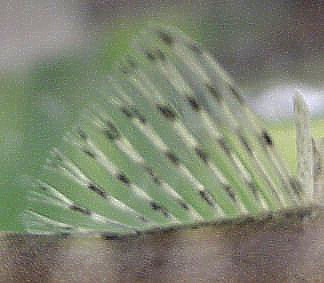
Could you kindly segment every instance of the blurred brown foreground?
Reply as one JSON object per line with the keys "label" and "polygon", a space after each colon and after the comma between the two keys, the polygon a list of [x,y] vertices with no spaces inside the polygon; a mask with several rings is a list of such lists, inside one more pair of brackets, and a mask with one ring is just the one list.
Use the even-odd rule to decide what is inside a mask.
{"label": "blurred brown foreground", "polygon": [[290,211],[280,218],[267,217],[257,222],[251,219],[246,219],[238,223],[211,224],[202,226],[162,232],[154,232],[134,237],[117,239],[107,239],[91,236],[37,236],[13,234],[2,234],[0,242],[0,282],[199,282],[324,282],[324,209],[312,209],[300,211]]}

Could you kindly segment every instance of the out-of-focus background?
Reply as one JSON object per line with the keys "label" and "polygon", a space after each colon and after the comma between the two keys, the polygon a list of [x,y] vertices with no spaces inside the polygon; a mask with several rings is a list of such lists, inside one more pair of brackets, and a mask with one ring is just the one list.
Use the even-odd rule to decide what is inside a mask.
{"label": "out-of-focus background", "polygon": [[152,23],[157,23],[177,26],[210,50],[243,89],[252,107],[263,116],[275,137],[278,146],[293,171],[295,164],[294,130],[291,118],[293,93],[298,89],[304,94],[313,114],[313,132],[315,136],[324,136],[324,83],[323,79],[324,71],[324,32],[323,1],[299,0],[248,1],[238,0],[216,1],[191,1],[87,0],[60,1],[56,0],[11,0],[1,2],[0,15],[0,211],[0,230],[23,231],[18,218],[26,203],[25,193],[28,188],[25,176],[36,175],[45,160],[50,148],[59,143],[63,135],[77,118],[81,108],[91,102],[94,86],[112,68],[112,63],[126,51],[132,37],[143,28]]}

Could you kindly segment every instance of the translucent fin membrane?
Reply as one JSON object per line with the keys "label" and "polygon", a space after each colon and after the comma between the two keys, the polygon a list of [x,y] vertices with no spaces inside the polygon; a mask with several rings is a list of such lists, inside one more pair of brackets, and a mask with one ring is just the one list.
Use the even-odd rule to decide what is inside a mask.
{"label": "translucent fin membrane", "polygon": [[117,234],[129,234],[159,228],[224,219],[240,218],[244,215],[256,216],[266,213],[297,206],[302,203],[303,190],[298,180],[291,177],[276,152],[274,142],[268,132],[248,108],[233,81],[208,53],[183,34],[173,29],[154,27],[144,32],[134,41],[132,53],[128,54],[117,66],[112,76],[108,78],[98,90],[93,103],[84,114],[78,126],[65,137],[63,144],[59,149],[54,149],[41,177],[30,193],[31,208],[23,217],[28,231],[37,233],[95,231]]}
{"label": "translucent fin membrane", "polygon": [[313,165],[314,175],[314,199],[316,203],[322,206],[324,205],[324,138],[321,138],[314,141],[313,139],[313,147],[314,161]]}
{"label": "translucent fin membrane", "polygon": [[299,178],[305,191],[305,201],[311,201],[313,198],[314,185],[313,164],[313,144],[311,135],[310,130],[310,114],[307,108],[306,104],[301,95],[299,93],[295,95],[294,105],[297,136],[297,151],[298,167],[297,169]]}

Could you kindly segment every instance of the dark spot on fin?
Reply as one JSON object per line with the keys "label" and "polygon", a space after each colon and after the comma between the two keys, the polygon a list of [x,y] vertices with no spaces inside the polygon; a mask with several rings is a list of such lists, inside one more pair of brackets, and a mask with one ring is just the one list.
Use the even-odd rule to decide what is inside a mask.
{"label": "dark spot on fin", "polygon": [[273,146],[274,144],[272,139],[270,135],[266,130],[262,130],[261,136],[264,142],[269,146]]}
{"label": "dark spot on fin", "polygon": [[78,134],[81,139],[86,140],[88,137],[86,133],[85,133],[80,127],[77,131]]}
{"label": "dark spot on fin", "polygon": [[126,75],[130,73],[129,69],[128,69],[125,67],[120,67],[121,72]]}
{"label": "dark spot on fin", "polygon": [[83,149],[83,152],[91,158],[95,159],[96,157],[95,153],[88,149]]}
{"label": "dark spot on fin", "polygon": [[78,212],[85,215],[91,215],[91,213],[89,209],[83,208],[74,204],[69,207],[69,208],[74,211]]}
{"label": "dark spot on fin", "polygon": [[187,100],[189,103],[192,109],[196,112],[199,112],[197,111],[201,110],[201,106],[200,105],[196,99],[196,98],[189,96],[188,95]]}
{"label": "dark spot on fin", "polygon": [[107,198],[107,193],[104,191],[99,187],[95,184],[94,183],[90,183],[89,185],[88,183],[88,189],[96,193],[102,197],[105,198]]}
{"label": "dark spot on fin", "polygon": [[145,169],[151,177],[154,183],[158,185],[161,185],[161,179],[160,181],[159,177],[157,177],[152,168],[148,167],[145,167]]}
{"label": "dark spot on fin", "polygon": [[140,216],[139,218],[143,223],[147,223],[150,221],[143,216]]}
{"label": "dark spot on fin", "polygon": [[41,184],[38,184],[39,189],[41,189],[43,191],[48,191],[47,187]]}
{"label": "dark spot on fin", "polygon": [[226,192],[233,201],[236,201],[236,197],[232,189],[229,185],[224,185],[224,188]]}
{"label": "dark spot on fin", "polygon": [[230,148],[226,142],[227,141],[223,138],[219,138],[218,141],[219,144],[224,152],[228,155],[230,155],[231,151]]}
{"label": "dark spot on fin", "polygon": [[229,85],[229,87],[231,91],[234,96],[239,102],[240,104],[244,104],[244,99],[240,94],[236,88],[235,88],[231,85]]}
{"label": "dark spot on fin", "polygon": [[132,67],[127,64],[123,64],[120,66],[120,70],[123,74],[127,75],[131,73],[132,71],[133,70],[134,70]]}
{"label": "dark spot on fin", "polygon": [[188,205],[184,202],[180,200],[178,202],[181,207],[186,210],[190,210],[189,209]]}
{"label": "dark spot on fin", "polygon": [[145,51],[145,54],[147,58],[151,61],[155,61],[156,59],[156,58],[153,52],[151,51]]}
{"label": "dark spot on fin", "polygon": [[244,147],[249,154],[253,153],[252,152],[252,150],[246,138],[241,134],[239,134],[239,138]]}
{"label": "dark spot on fin", "polygon": [[208,155],[203,149],[196,147],[195,150],[196,153],[201,160],[206,163],[208,162]]}
{"label": "dark spot on fin", "polygon": [[146,118],[135,108],[132,109],[135,116],[142,124],[145,124],[146,122]]}
{"label": "dark spot on fin", "polygon": [[121,107],[121,111],[129,118],[136,118],[143,124],[147,123],[146,122],[146,120],[144,116],[134,107],[129,108],[124,106],[125,107]]}
{"label": "dark spot on fin", "polygon": [[59,229],[63,229],[65,231],[61,232],[60,231],[60,236],[62,236],[64,238],[70,237],[73,232],[73,227],[62,227]]}
{"label": "dark spot on fin", "polygon": [[116,127],[109,121],[106,121],[105,126],[106,124],[106,128],[104,129],[104,133],[108,139],[113,140],[119,139],[120,138],[120,134]]}
{"label": "dark spot on fin", "polygon": [[193,43],[188,45],[189,49],[191,49],[194,53],[198,55],[202,55],[203,51],[202,50],[196,43]]}
{"label": "dark spot on fin", "polygon": [[179,165],[180,161],[178,157],[173,153],[169,151],[165,153],[166,156],[173,164],[178,165]]}
{"label": "dark spot on fin", "polygon": [[162,207],[162,206],[155,202],[151,202],[150,205],[152,209],[156,211],[160,211],[164,216],[168,218],[169,216],[170,218],[170,216],[166,209]]}
{"label": "dark spot on fin", "polygon": [[259,200],[257,192],[258,192],[257,188],[255,184],[256,183],[250,182],[248,182],[248,186],[251,190],[254,196],[257,200]]}
{"label": "dark spot on fin", "polygon": [[153,49],[151,50],[147,50],[144,52],[145,56],[149,59],[148,60],[152,61],[152,62],[157,60],[164,61],[166,60],[165,54],[159,49]]}
{"label": "dark spot on fin", "polygon": [[133,116],[133,115],[130,109],[126,107],[121,107],[121,111],[129,118],[132,118]]}
{"label": "dark spot on fin", "polygon": [[217,101],[219,103],[221,103],[223,100],[223,98],[219,91],[213,86],[207,83],[206,86],[207,89],[210,93]]}
{"label": "dark spot on fin", "polygon": [[170,120],[174,120],[176,118],[176,114],[169,106],[165,105],[157,105],[157,108],[161,113],[164,117]]}
{"label": "dark spot on fin", "polygon": [[158,35],[160,38],[165,44],[170,46],[174,44],[175,41],[173,37],[168,33],[164,31],[160,30],[159,32],[158,30]]}
{"label": "dark spot on fin", "polygon": [[205,191],[199,191],[199,193],[202,199],[206,201],[207,202],[209,206],[214,206],[213,202],[210,197],[208,193]]}
{"label": "dark spot on fin", "polygon": [[292,188],[295,193],[299,196],[301,196],[302,189],[302,185],[298,179],[293,177],[290,177],[289,181]]}
{"label": "dark spot on fin", "polygon": [[128,177],[124,174],[123,173],[119,173],[116,177],[118,177],[116,178],[124,184],[128,186],[130,185],[130,181]]}
{"label": "dark spot on fin", "polygon": [[101,236],[102,239],[105,240],[116,240],[121,238],[122,237],[117,234],[107,233],[103,233]]}

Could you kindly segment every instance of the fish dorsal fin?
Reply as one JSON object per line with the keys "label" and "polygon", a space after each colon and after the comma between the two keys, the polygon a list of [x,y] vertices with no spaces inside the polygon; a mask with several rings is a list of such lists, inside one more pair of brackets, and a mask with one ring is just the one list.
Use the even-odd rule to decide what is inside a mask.
{"label": "fish dorsal fin", "polygon": [[[25,213],[23,220],[27,231],[36,233],[45,232],[53,233],[91,231],[125,235],[197,223],[241,219],[247,216],[258,219],[263,215],[304,205],[304,196],[312,196],[312,187],[302,187],[299,181],[292,177],[277,152],[275,142],[267,129],[249,108],[238,87],[207,51],[175,28],[152,27],[137,36],[130,52],[117,64],[114,71],[99,89],[94,90],[93,100],[75,128],[65,137],[61,146],[54,149],[36,184],[29,191],[29,211]],[[309,132],[305,134],[300,130],[299,134],[303,136],[300,152],[303,159],[311,158],[303,149],[311,144],[308,138]],[[299,130],[307,120],[303,115],[303,104],[299,101]],[[301,168],[311,168],[310,162],[301,163]],[[307,185],[308,175],[301,178]]]}

